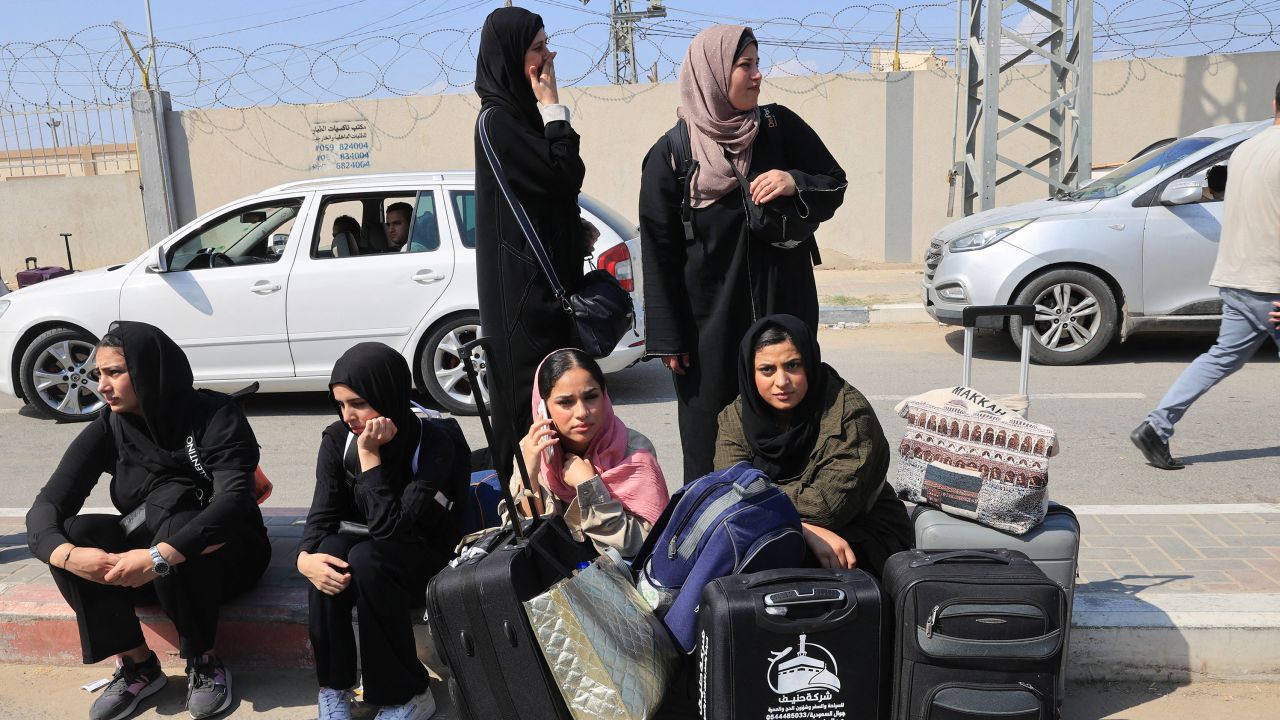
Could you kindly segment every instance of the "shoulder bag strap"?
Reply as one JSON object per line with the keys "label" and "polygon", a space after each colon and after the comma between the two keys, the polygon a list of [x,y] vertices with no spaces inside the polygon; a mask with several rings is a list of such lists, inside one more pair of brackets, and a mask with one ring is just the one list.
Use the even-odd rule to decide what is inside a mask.
{"label": "shoulder bag strap", "polygon": [[538,235],[522,206],[511,190],[499,159],[491,144],[487,128],[488,116],[494,111],[492,107],[482,110],[478,123],[479,135],[483,149],[503,195],[511,209],[537,260],[552,287],[554,295],[568,311],[565,291],[554,270]]}

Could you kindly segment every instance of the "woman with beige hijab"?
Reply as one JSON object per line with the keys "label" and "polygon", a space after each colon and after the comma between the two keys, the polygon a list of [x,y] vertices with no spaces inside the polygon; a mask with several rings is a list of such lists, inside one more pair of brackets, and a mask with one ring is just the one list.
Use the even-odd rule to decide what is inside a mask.
{"label": "woman with beige hijab", "polygon": [[679,122],[653,146],[644,160],[639,206],[645,286],[645,310],[648,354],[660,357],[675,379],[686,484],[712,470],[719,412],[736,398],[736,349],[747,329],[759,318],[773,314],[792,314],[817,331],[817,297],[812,267],[820,262],[813,234],[818,224],[832,217],[843,201],[846,175],[814,131],[795,113],[779,104],[758,105],[762,79],[757,41],[749,27],[718,25],[703,30],[691,43],[679,76]]}

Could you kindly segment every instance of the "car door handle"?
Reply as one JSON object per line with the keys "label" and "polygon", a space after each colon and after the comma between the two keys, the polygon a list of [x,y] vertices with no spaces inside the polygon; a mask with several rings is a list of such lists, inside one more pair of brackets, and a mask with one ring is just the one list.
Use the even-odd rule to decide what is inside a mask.
{"label": "car door handle", "polygon": [[416,282],[422,284],[430,284],[444,280],[446,276],[442,273],[438,273],[428,269],[421,270],[414,274],[411,279]]}
{"label": "car door handle", "polygon": [[261,295],[267,295],[281,290],[281,285],[265,280],[260,280],[252,285],[250,289],[252,292]]}

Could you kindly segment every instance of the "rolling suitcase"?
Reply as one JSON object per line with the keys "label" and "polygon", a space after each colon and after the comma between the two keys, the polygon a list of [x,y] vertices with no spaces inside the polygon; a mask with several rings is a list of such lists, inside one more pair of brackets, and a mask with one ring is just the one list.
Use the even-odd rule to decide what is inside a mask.
{"label": "rolling suitcase", "polygon": [[841,717],[850,720],[878,720],[887,716],[890,704],[889,675],[885,672],[891,644],[889,608],[875,579],[863,570],[808,569],[784,569],[720,578],[705,586],[698,615],[698,695],[704,720],[795,720]]}
{"label": "rolling suitcase", "polygon": [[1023,554],[1010,550],[930,552],[916,549],[899,553],[889,558],[884,570],[884,589],[892,601],[895,620],[893,720],[1051,720],[1057,716],[1059,677],[1067,624],[1066,593]]}
{"label": "rolling suitcase", "polygon": [[[524,610],[523,602],[545,592],[550,586],[567,577],[578,563],[592,560],[593,554],[573,539],[561,517],[534,519],[527,525],[518,522],[489,538],[482,553],[467,553],[462,560],[440,572],[429,582],[427,594],[428,620],[436,647],[453,675],[448,689],[462,717],[477,720],[567,720],[571,717],[560,690],[545,661]],[[473,388],[480,388],[471,354],[485,343],[482,339],[464,345],[461,354]],[[477,410],[492,448],[494,436],[483,399],[476,393]],[[521,454],[516,452],[517,464],[527,489],[531,484]],[[498,483],[506,503],[515,506],[506,483]]]}
{"label": "rolling suitcase", "polygon": [[26,257],[26,269],[16,273],[15,278],[19,289],[45,281],[71,274],[72,270],[56,266],[38,266],[38,261],[36,257]]}
{"label": "rolling suitcase", "polygon": [[[916,547],[926,551],[1008,549],[1024,553],[1052,580],[1058,583],[1066,593],[1068,622],[1064,627],[1062,666],[1058,679],[1058,700],[1064,697],[1070,628],[1080,543],[1080,525],[1074,513],[1065,506],[1050,501],[1043,523],[1022,535],[1009,534],[925,505],[917,505],[912,515]],[[965,316],[966,337],[964,359],[964,384],[968,385],[972,364],[972,332],[979,316],[998,314],[1012,315],[1018,311],[1013,307],[979,308],[980,313]],[[1028,391],[1029,359],[1028,351],[1030,323],[1024,321],[1023,355],[1020,365],[1020,393],[1025,396]]]}

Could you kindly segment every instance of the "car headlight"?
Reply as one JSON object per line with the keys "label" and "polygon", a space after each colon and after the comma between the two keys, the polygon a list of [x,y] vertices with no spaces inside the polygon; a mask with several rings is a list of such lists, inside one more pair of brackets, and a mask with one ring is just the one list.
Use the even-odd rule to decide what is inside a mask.
{"label": "car headlight", "polygon": [[4,317],[3,316],[9,307],[12,301],[6,300],[0,300],[0,317]]}
{"label": "car headlight", "polygon": [[1005,238],[1033,221],[1034,218],[1003,223],[978,229],[951,240],[948,244],[949,251],[960,252],[975,250],[987,247]]}

